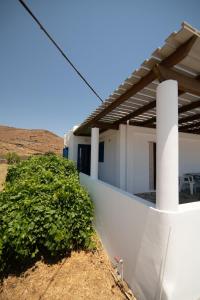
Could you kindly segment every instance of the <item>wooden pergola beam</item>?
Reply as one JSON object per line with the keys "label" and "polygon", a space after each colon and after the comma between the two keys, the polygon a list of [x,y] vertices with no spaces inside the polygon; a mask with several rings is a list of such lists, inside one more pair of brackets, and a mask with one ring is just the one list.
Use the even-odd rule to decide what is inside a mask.
{"label": "wooden pergola beam", "polygon": [[200,107],[200,100],[196,100],[198,101],[195,101],[189,104],[183,106],[179,108],[179,111],[178,109],[179,114],[182,113],[186,112],[193,109]]}
{"label": "wooden pergola beam", "polygon": [[[183,113],[196,108],[200,107],[200,100],[198,100],[196,101],[191,103],[183,106],[178,109],[178,113],[181,114],[179,113]],[[156,122],[156,117],[157,116],[153,117],[143,122],[142,121],[140,126],[145,126],[150,124]]]}
{"label": "wooden pergola beam", "polygon": [[[123,94],[116,99],[116,100],[111,103],[97,115],[86,123],[75,130],[74,134],[77,135],[83,130],[88,127],[95,123],[122,103],[138,92],[146,86],[156,79],[156,75],[152,69],[147,75],[143,77],[135,84]],[[192,37],[188,39],[185,43],[180,46],[170,55],[161,62],[160,65],[164,66],[169,68],[177,64],[187,56],[195,42],[198,36],[194,35]]]}
{"label": "wooden pergola beam", "polygon": [[200,134],[200,128],[197,129],[189,131],[187,131],[188,133],[195,134]]}
{"label": "wooden pergola beam", "polygon": [[[141,124],[143,122],[137,121],[131,121],[130,120],[129,125],[133,126],[137,126],[141,127]],[[150,128],[156,128],[156,125],[154,124],[149,124],[146,126],[144,127]],[[145,126],[142,126],[143,127]]]}
{"label": "wooden pergola beam", "polygon": [[185,123],[191,121],[197,120],[200,119],[200,113],[197,113],[197,114],[185,117],[179,119],[179,124]]}
{"label": "wooden pergola beam", "polygon": [[184,43],[180,46],[170,55],[159,64],[166,67],[171,67],[175,65],[184,59],[189,53],[192,48],[198,37],[197,35],[194,35],[190,38]]}
{"label": "wooden pergola beam", "polygon": [[102,129],[118,129],[118,126],[114,124],[110,123],[108,123],[97,121],[99,122],[94,123],[92,126],[92,127],[96,127]]}
{"label": "wooden pergola beam", "polygon": [[[188,125],[183,126],[185,127],[179,127],[179,132],[181,132],[193,134],[200,134],[200,128],[198,129],[196,129],[192,130],[193,127],[197,124],[199,126],[200,126],[200,122],[199,122],[195,124],[190,124],[191,126],[191,128],[187,128],[190,126]],[[129,125],[134,126],[140,126],[139,122],[133,122],[133,121],[129,123]],[[150,125],[145,126],[145,128],[150,128],[155,129],[156,127],[156,125],[152,124],[148,124]]]}
{"label": "wooden pergola beam", "polygon": [[135,117],[149,110],[154,108],[156,106],[156,102],[155,100],[145,105],[125,116],[114,122],[115,125],[120,125],[118,124],[123,123],[130,119]]}
{"label": "wooden pergola beam", "polygon": [[[181,119],[179,119],[179,130],[180,132],[191,133],[196,133],[197,130],[199,134],[200,133],[200,129],[192,129],[196,126],[199,126],[200,128],[200,121],[195,123],[190,124],[181,126],[181,124],[186,122],[193,121],[200,119],[200,114],[196,114],[196,115],[189,116]],[[100,132],[103,132],[109,129],[118,129],[118,125],[112,125],[107,123],[99,122],[94,125],[94,126],[100,128]],[[131,126],[137,126],[141,127],[141,122],[130,121],[129,124]],[[148,124],[148,125],[144,127],[148,128],[156,128],[156,125],[154,124]],[[85,133],[84,136],[86,136]],[[89,135],[88,133],[87,136]]]}
{"label": "wooden pergola beam", "polygon": [[[200,128],[198,129],[193,129],[193,127],[198,126],[200,127],[200,122],[196,122],[195,124],[191,124],[183,126],[179,126],[179,132],[189,133],[200,134]],[[140,122],[138,122],[130,121],[129,124],[131,126],[139,126],[140,128]],[[146,128],[155,129],[156,127],[156,125],[152,124],[147,125],[149,126],[145,126]],[[107,128],[104,128],[101,132],[103,132],[107,130]],[[194,117],[196,118],[200,118],[200,115],[196,116]],[[108,128],[108,129],[112,129],[110,128]],[[114,129],[116,129],[115,127]]]}
{"label": "wooden pergola beam", "polygon": [[77,135],[85,128],[94,124],[107,114],[118,106],[122,103],[127,100],[132,96],[138,92],[154,80],[155,80],[155,76],[153,72],[154,71],[151,71],[137,83],[134,85],[128,90],[118,98],[110,104],[102,111],[96,116],[88,122],[82,126],[81,126],[75,130],[74,134]]}
{"label": "wooden pergola beam", "polygon": [[[198,100],[196,101],[191,103],[183,106],[179,108],[178,112],[180,113],[178,114],[183,113],[190,110],[200,107],[200,100]],[[157,116],[153,117],[143,122],[141,122],[141,126],[145,126],[150,124],[156,122],[156,117]],[[200,75],[197,75],[195,79],[199,81],[200,81]],[[179,96],[185,92],[181,90],[180,91],[180,87],[179,89]]]}
{"label": "wooden pergola beam", "polygon": [[186,130],[188,129],[193,130],[191,129],[197,126],[200,126],[200,120],[199,122],[193,123],[186,125],[180,127],[180,130]]}
{"label": "wooden pergola beam", "polygon": [[161,65],[158,65],[154,68],[157,68],[157,70],[160,74],[161,79],[164,80],[172,79],[177,81],[179,87],[181,91],[192,93],[192,94],[200,96],[200,83],[197,79],[189,77],[178,72],[174,70],[168,68]]}

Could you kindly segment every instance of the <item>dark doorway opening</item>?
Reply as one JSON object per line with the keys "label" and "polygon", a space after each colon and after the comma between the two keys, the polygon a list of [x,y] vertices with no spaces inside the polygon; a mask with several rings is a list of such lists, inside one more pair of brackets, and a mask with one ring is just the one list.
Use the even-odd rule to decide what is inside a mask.
{"label": "dark doorway opening", "polygon": [[91,149],[91,145],[82,144],[78,144],[78,152],[77,167],[78,171],[84,173],[88,175],[90,175],[90,165]]}
{"label": "dark doorway opening", "polygon": [[154,176],[153,180],[154,178],[153,186],[154,184],[154,190],[156,190],[156,143],[153,143],[153,161],[154,171],[153,178]]}
{"label": "dark doorway opening", "polygon": [[156,143],[154,142],[150,142],[149,145],[149,186],[150,190],[156,190]]}

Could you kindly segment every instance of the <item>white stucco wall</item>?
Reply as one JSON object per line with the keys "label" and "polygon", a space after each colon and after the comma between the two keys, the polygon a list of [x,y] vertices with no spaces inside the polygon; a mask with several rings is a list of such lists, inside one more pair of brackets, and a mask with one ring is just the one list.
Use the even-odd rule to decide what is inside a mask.
{"label": "white stucco wall", "polygon": [[[109,183],[120,188],[120,180],[123,179],[123,189],[133,194],[138,193],[147,192],[150,190],[149,169],[149,142],[156,142],[156,131],[155,129],[127,126],[126,130],[120,133],[120,130],[109,130],[101,134],[100,135],[99,140],[104,142],[104,162],[99,164],[99,179]],[[200,137],[196,135],[181,133],[179,135],[179,176],[180,176],[188,172],[200,172]],[[77,156],[78,144],[90,144],[91,140],[89,137],[74,136],[71,131],[66,140],[69,147],[69,158],[77,162]],[[125,148],[120,146],[120,139],[123,132],[127,135],[124,140],[126,144]],[[125,164],[126,171],[124,175],[122,164]],[[123,174],[123,178],[120,179],[120,174]],[[123,154],[119,151],[126,151]]]}
{"label": "white stucco wall", "polygon": [[[147,192],[150,190],[149,173],[149,142],[156,142],[156,130],[154,129],[135,127],[131,126],[127,126],[127,133],[126,162],[127,169],[126,180],[126,186],[125,190],[131,193],[136,193]],[[181,133],[179,135],[179,176],[181,176],[185,173],[190,172],[200,172],[200,138],[198,135],[194,135]],[[119,170],[119,162],[116,158],[116,164]],[[119,184],[115,186],[119,186]],[[113,154],[113,148],[112,151]]]}
{"label": "white stucco wall", "polygon": [[104,142],[104,162],[99,162],[99,179],[100,179],[111,184],[115,186],[119,186],[119,144],[118,146],[119,138],[119,131],[114,130],[110,130],[101,134],[99,140]]}
{"label": "white stucco wall", "polygon": [[198,135],[180,134],[179,143],[179,172],[180,176],[188,172],[200,172],[200,136]]}
{"label": "white stucco wall", "polygon": [[98,180],[93,180],[88,176],[84,174],[80,174],[81,183],[86,186],[94,202],[95,208],[95,226],[110,257],[111,261],[115,262],[114,257],[118,256],[124,260],[124,275],[125,279],[133,290],[138,300],[200,300],[199,269],[200,271],[200,242],[199,238],[200,218],[200,203],[192,203],[179,206],[179,211],[175,213],[171,213],[155,209],[152,204],[148,202],[103,182]]}
{"label": "white stucco wall", "polygon": [[156,136],[154,131],[150,129],[139,128],[128,126],[127,145],[128,143],[127,152],[127,188],[126,190],[131,193],[137,193],[149,191],[149,142],[156,142]]}
{"label": "white stucco wall", "polygon": [[[173,300],[177,299],[184,300],[188,299],[195,300],[200,300],[200,286],[199,282],[200,266],[200,241],[199,237],[200,221],[200,202],[186,204],[179,205],[179,213],[171,215],[173,227],[169,249],[168,260],[172,259],[171,260],[172,267],[171,271],[168,265],[166,269],[166,274],[164,282],[164,287],[168,286],[172,296],[171,296]],[[170,279],[170,275],[173,271],[174,275]],[[174,284],[172,279],[174,277]]]}
{"label": "white stucco wall", "polygon": [[[99,162],[99,170],[98,175],[100,179],[111,184],[115,186],[119,186],[119,132],[115,130],[108,130],[100,135],[99,140],[100,142],[104,141],[104,162]],[[77,136],[73,135],[73,129],[65,135],[64,141],[65,146],[69,147],[69,159],[73,160],[77,165],[78,144],[91,144],[91,137]]]}

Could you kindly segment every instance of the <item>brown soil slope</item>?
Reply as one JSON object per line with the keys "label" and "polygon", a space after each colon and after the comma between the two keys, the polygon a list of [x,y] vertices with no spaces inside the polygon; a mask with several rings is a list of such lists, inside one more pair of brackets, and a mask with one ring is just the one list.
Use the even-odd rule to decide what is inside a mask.
{"label": "brown soil slope", "polygon": [[20,276],[11,275],[0,283],[0,300],[125,300],[126,298],[122,293],[116,284],[111,274],[112,268],[110,263],[103,249],[95,252],[96,253],[78,252],[73,252],[70,258],[65,258],[57,264],[48,265],[43,262],[39,261],[35,265]]}
{"label": "brown soil slope", "polygon": [[29,129],[21,129],[0,125],[0,157],[4,156],[9,152],[15,152],[21,156],[27,156],[39,153],[41,154],[50,151],[61,155],[63,146],[63,139],[55,134],[47,130]]}

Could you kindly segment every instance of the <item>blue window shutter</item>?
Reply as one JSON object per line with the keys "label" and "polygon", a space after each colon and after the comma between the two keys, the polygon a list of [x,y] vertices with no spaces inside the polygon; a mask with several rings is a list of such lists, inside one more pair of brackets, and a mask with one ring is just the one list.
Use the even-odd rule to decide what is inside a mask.
{"label": "blue window shutter", "polygon": [[64,147],[66,148],[63,148],[63,157],[68,158],[68,154],[69,150],[68,147]]}

